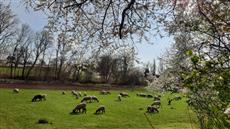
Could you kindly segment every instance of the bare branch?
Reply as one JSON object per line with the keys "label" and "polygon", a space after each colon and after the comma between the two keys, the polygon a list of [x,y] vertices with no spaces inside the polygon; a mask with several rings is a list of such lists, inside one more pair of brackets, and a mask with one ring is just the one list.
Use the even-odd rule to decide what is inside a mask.
{"label": "bare branch", "polygon": [[64,9],[71,7],[79,7],[79,8],[89,0],[85,0],[80,3],[77,3],[75,0],[75,3],[70,5],[65,6]]}
{"label": "bare branch", "polygon": [[121,40],[122,38],[122,31],[124,24],[126,14],[126,10],[127,12],[132,6],[133,4],[134,6],[135,0],[131,0],[127,7],[124,9],[122,13],[122,17],[119,29],[119,35]]}
{"label": "bare branch", "polygon": [[104,24],[106,18],[107,12],[109,8],[112,3],[112,0],[110,0],[110,1],[106,9],[103,17],[102,26],[102,33],[104,30],[103,28]]}

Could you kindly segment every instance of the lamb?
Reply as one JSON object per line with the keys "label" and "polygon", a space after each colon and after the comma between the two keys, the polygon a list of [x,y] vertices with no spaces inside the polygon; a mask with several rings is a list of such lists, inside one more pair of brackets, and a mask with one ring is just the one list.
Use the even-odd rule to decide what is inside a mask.
{"label": "lamb", "polygon": [[155,112],[159,113],[159,110],[153,106],[148,106],[147,108],[147,112],[150,113],[155,113]]}
{"label": "lamb", "polygon": [[151,106],[157,106],[159,108],[161,106],[161,102],[157,100],[156,102],[155,100]]}
{"label": "lamb", "polygon": [[[86,104],[87,103],[83,102],[79,104],[73,109],[72,113],[78,113],[83,112],[81,113],[86,113],[87,109],[86,111]],[[81,112],[81,110],[82,110],[82,111]]]}
{"label": "lamb", "polygon": [[96,114],[103,113],[101,114],[105,113],[105,106],[103,105],[101,105],[96,111],[94,114]]}
{"label": "lamb", "polygon": [[19,93],[19,89],[17,88],[16,87],[13,91],[13,93]]}
{"label": "lamb", "polygon": [[225,109],[224,114],[228,115],[229,117],[230,115],[230,107],[229,107]]}
{"label": "lamb", "polygon": [[158,96],[154,96],[154,101],[160,101],[160,97]]}
{"label": "lamb", "polygon": [[46,100],[46,98],[47,94],[38,94],[40,95],[35,95],[32,100],[32,102],[34,102],[38,100],[39,101]]}
{"label": "lamb", "polygon": [[129,97],[128,93],[124,92],[122,92],[119,94],[123,97]]}
{"label": "lamb", "polygon": [[78,95],[77,91],[73,90],[71,91],[72,95],[77,96],[78,96]]}
{"label": "lamb", "polygon": [[99,92],[101,93],[99,94],[106,95],[111,94],[109,91],[103,90]]}
{"label": "lamb", "polygon": [[77,100],[80,96],[81,98],[81,92],[78,92],[74,90],[72,90],[72,94],[76,97]]}
{"label": "lamb", "polygon": [[147,95],[147,98],[153,98],[153,95],[149,95],[151,94]]}
{"label": "lamb", "polygon": [[142,97],[146,97],[146,94],[142,93],[138,93],[135,95]]}
{"label": "lamb", "polygon": [[65,91],[62,91],[62,95],[65,95],[66,94]]}

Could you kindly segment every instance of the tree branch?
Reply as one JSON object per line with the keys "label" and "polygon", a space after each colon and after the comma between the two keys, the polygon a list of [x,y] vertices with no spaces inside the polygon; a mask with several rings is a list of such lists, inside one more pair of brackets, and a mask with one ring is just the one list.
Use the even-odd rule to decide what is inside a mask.
{"label": "tree branch", "polygon": [[85,0],[80,3],[75,2],[74,4],[65,6],[64,9],[71,7],[78,6],[76,7],[80,7],[88,1],[89,0]]}
{"label": "tree branch", "polygon": [[131,0],[127,7],[124,9],[122,13],[122,17],[119,29],[119,35],[121,40],[122,38],[122,30],[124,23],[126,12],[127,11],[132,7],[133,4],[134,6],[135,0]]}
{"label": "tree branch", "polygon": [[107,12],[109,8],[112,3],[112,0],[110,0],[110,1],[105,11],[102,23],[102,33],[104,31],[103,26],[104,26],[104,22],[107,14]]}

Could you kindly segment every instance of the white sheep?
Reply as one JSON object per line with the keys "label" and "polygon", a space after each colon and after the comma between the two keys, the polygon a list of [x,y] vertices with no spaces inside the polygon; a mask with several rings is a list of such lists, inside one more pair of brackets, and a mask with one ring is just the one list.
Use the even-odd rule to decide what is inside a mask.
{"label": "white sheep", "polygon": [[19,89],[17,88],[16,88],[12,91],[15,93],[19,93]]}

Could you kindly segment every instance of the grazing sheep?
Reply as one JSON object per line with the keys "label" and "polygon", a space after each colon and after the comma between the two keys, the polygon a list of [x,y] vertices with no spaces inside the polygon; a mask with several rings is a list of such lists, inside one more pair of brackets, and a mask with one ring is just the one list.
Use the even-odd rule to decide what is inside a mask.
{"label": "grazing sheep", "polygon": [[81,98],[81,92],[78,92],[74,90],[72,90],[72,94],[76,97],[77,100],[80,96]]}
{"label": "grazing sheep", "polygon": [[74,96],[75,91],[76,90],[72,90],[71,92]]}
{"label": "grazing sheep", "polygon": [[225,109],[224,114],[228,115],[229,117],[230,115],[230,107],[229,107]]}
{"label": "grazing sheep", "polygon": [[94,114],[98,114],[101,113],[101,114],[105,113],[105,106],[103,105],[101,105],[96,111]]}
{"label": "grazing sheep", "polygon": [[91,96],[91,100],[98,102],[99,102],[98,98],[95,96]]}
{"label": "grazing sheep", "polygon": [[157,97],[161,98],[161,95],[157,95]]}
{"label": "grazing sheep", "polygon": [[118,101],[121,101],[121,97],[123,96],[119,95],[118,96]]}
{"label": "grazing sheep", "polygon": [[74,90],[71,91],[72,95],[77,96],[78,96],[78,92]]}
{"label": "grazing sheep", "polygon": [[[87,109],[86,111],[86,104],[87,103],[83,102],[79,104],[72,110],[72,113],[78,113],[83,112],[81,113],[86,113]],[[81,110],[82,110],[82,111],[81,112]]]}
{"label": "grazing sheep", "polygon": [[67,93],[64,91],[62,91],[62,95],[65,95]]}
{"label": "grazing sheep", "polygon": [[160,101],[160,97],[158,96],[154,96],[154,101]]}
{"label": "grazing sheep", "polygon": [[47,94],[38,94],[40,95],[35,95],[32,100],[32,102],[34,102],[38,100],[39,101],[46,100],[46,98]]}
{"label": "grazing sheep", "polygon": [[19,93],[19,89],[18,88],[14,88],[16,89],[13,89],[13,93]]}
{"label": "grazing sheep", "polygon": [[138,93],[135,95],[142,97],[146,97],[146,94],[142,93]]}
{"label": "grazing sheep", "polygon": [[161,102],[157,100],[156,102],[155,100],[151,106],[157,106],[159,108],[161,106]]}
{"label": "grazing sheep", "polygon": [[89,101],[92,102],[92,100],[95,101],[99,102],[98,98],[95,96],[86,96],[80,101],[82,102],[86,101],[85,102]]}
{"label": "grazing sheep", "polygon": [[152,106],[148,106],[147,108],[147,112],[150,113],[156,113],[154,112],[159,113],[159,111],[156,107]]}
{"label": "grazing sheep", "polygon": [[99,92],[101,93],[99,94],[106,95],[111,94],[109,91],[103,90]]}
{"label": "grazing sheep", "polygon": [[87,96],[83,97],[84,98],[80,101],[83,102],[86,101],[84,102],[90,101],[91,103],[91,96]]}
{"label": "grazing sheep", "polygon": [[123,97],[129,97],[128,93],[124,92],[122,92],[119,94]]}
{"label": "grazing sheep", "polygon": [[147,98],[153,98],[153,95],[149,95],[151,94],[147,95]]}

